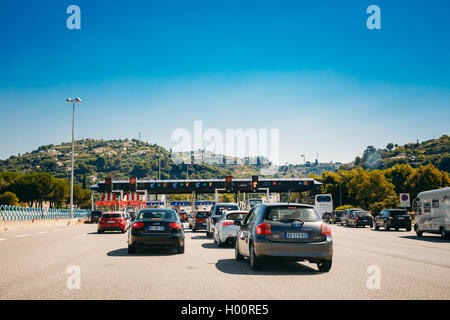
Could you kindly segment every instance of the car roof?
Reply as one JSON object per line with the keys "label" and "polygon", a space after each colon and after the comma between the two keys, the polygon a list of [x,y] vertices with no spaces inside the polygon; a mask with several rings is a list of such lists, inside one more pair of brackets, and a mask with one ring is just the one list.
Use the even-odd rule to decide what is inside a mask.
{"label": "car roof", "polygon": [[306,204],[298,203],[285,203],[279,202],[281,203],[267,203],[259,204],[259,206],[271,207],[280,206],[298,206],[310,208],[315,208],[313,207],[315,206]]}

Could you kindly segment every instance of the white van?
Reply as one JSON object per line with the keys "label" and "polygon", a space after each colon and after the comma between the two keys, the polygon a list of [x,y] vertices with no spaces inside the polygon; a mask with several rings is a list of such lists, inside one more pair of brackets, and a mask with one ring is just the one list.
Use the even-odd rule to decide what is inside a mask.
{"label": "white van", "polygon": [[450,187],[440,189],[420,192],[414,201],[415,219],[414,229],[419,237],[425,232],[437,234],[441,234],[442,238],[450,238]]}

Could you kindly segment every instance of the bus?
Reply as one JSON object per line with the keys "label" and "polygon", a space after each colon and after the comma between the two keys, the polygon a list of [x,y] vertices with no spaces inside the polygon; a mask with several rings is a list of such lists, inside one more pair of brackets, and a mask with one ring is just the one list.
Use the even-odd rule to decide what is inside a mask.
{"label": "bus", "polygon": [[315,203],[314,205],[317,211],[322,218],[325,214],[331,214],[333,210],[332,194],[319,194],[315,196]]}

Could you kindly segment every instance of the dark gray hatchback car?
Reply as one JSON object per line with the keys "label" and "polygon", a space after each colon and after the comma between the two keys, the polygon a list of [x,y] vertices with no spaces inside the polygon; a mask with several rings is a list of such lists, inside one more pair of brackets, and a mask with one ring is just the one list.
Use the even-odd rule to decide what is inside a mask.
{"label": "dark gray hatchback car", "polygon": [[244,221],[235,223],[240,226],[235,243],[235,254],[236,260],[243,260],[245,256],[249,259],[251,268],[255,270],[260,269],[263,265],[264,260],[269,258],[296,261],[307,261],[317,264],[319,271],[328,272],[332,267],[333,245],[330,228],[323,221],[313,206],[300,204],[277,203],[279,204],[260,204],[251,209]]}

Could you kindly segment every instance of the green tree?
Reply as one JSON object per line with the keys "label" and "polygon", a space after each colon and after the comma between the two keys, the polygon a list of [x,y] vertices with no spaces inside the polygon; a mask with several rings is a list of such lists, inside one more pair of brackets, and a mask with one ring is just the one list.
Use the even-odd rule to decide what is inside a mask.
{"label": "green tree", "polygon": [[448,173],[441,171],[436,168],[431,164],[425,166],[421,166],[410,175],[406,182],[406,187],[410,194],[411,199],[414,199],[417,195],[419,193],[423,191],[436,189],[450,186],[450,179]]}
{"label": "green tree", "polygon": [[8,191],[0,195],[0,205],[5,205],[16,206],[19,204],[19,200],[17,196],[13,193]]}

